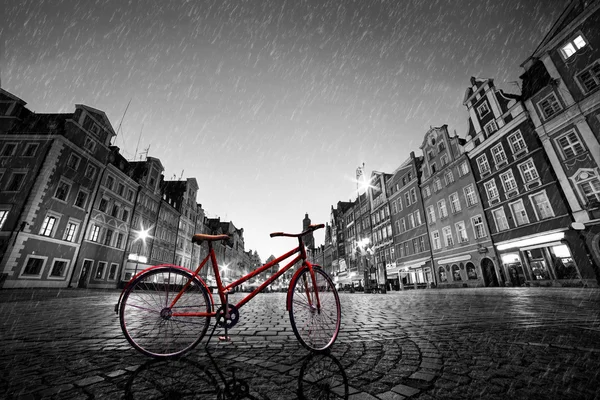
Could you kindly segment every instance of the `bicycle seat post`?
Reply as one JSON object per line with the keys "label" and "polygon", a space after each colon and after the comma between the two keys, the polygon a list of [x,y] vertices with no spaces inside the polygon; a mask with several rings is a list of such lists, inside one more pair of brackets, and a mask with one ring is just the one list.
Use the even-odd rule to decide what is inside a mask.
{"label": "bicycle seat post", "polygon": [[225,301],[223,317],[224,321],[224,336],[219,336],[219,341],[224,342],[230,342],[231,340],[230,336],[228,336],[228,330],[227,325],[230,318],[228,295],[229,297],[229,291],[228,289],[225,293]]}

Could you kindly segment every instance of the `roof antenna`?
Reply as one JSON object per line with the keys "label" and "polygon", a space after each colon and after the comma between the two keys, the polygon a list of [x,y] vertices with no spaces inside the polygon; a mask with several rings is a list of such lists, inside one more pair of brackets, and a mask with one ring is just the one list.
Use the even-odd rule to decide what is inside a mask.
{"label": "roof antenna", "polygon": [[[121,130],[123,121],[126,114],[128,110],[130,104],[132,100],[133,99],[130,99],[127,105],[125,110],[118,127],[117,130],[116,135],[118,135],[120,130]],[[123,146],[124,144],[124,138],[123,140]]]}
{"label": "roof antenna", "polygon": [[136,147],[134,157],[134,161],[137,157],[138,151],[140,141],[142,134],[143,126],[143,122],[140,131],[140,133],[138,139],[138,141]]}
{"label": "roof antenna", "polygon": [[184,170],[182,170],[181,175],[179,179],[179,180],[183,180],[182,179],[184,173]]}

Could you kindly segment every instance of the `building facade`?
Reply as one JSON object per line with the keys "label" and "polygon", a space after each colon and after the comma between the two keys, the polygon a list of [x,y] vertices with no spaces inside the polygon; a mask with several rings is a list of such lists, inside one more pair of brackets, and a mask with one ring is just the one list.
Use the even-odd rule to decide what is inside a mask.
{"label": "building facade", "polygon": [[[573,0],[567,7],[535,51],[522,65],[526,72],[521,76],[523,99],[545,151],[555,172],[573,217],[570,229],[564,232],[565,238],[573,243],[575,236],[584,239],[584,246],[573,254],[574,261],[584,284],[597,285],[600,281],[600,67],[600,2]],[[588,255],[577,260],[579,254],[584,252]],[[551,262],[546,254],[545,262]]]}

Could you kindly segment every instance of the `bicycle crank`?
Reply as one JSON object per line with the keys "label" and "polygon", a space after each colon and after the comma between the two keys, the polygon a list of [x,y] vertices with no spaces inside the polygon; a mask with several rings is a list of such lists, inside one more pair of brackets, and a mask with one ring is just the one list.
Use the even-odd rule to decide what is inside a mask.
{"label": "bicycle crank", "polygon": [[229,329],[233,327],[238,323],[239,319],[239,311],[235,305],[229,304],[228,307],[228,314],[230,315],[225,315],[224,306],[221,306],[216,312],[216,316],[218,323],[219,327]]}

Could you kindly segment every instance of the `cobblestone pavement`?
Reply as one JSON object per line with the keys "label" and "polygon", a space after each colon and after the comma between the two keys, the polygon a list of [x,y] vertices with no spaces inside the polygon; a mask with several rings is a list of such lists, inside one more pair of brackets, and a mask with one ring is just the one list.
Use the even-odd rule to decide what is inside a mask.
{"label": "cobblestone pavement", "polygon": [[577,288],[490,288],[485,289],[427,290],[396,292],[383,295],[341,293],[343,328],[330,355],[312,355],[299,345],[291,329],[285,307],[285,293],[261,294],[240,310],[240,322],[232,332],[233,343],[223,344],[213,339],[205,350],[204,342],[180,360],[153,361],[132,349],[121,332],[114,308],[118,291],[70,290],[0,290],[0,398],[113,399],[195,398],[204,399],[231,398],[273,399],[320,398],[379,399],[471,399],[475,398],[530,399],[600,399],[600,290]]}

